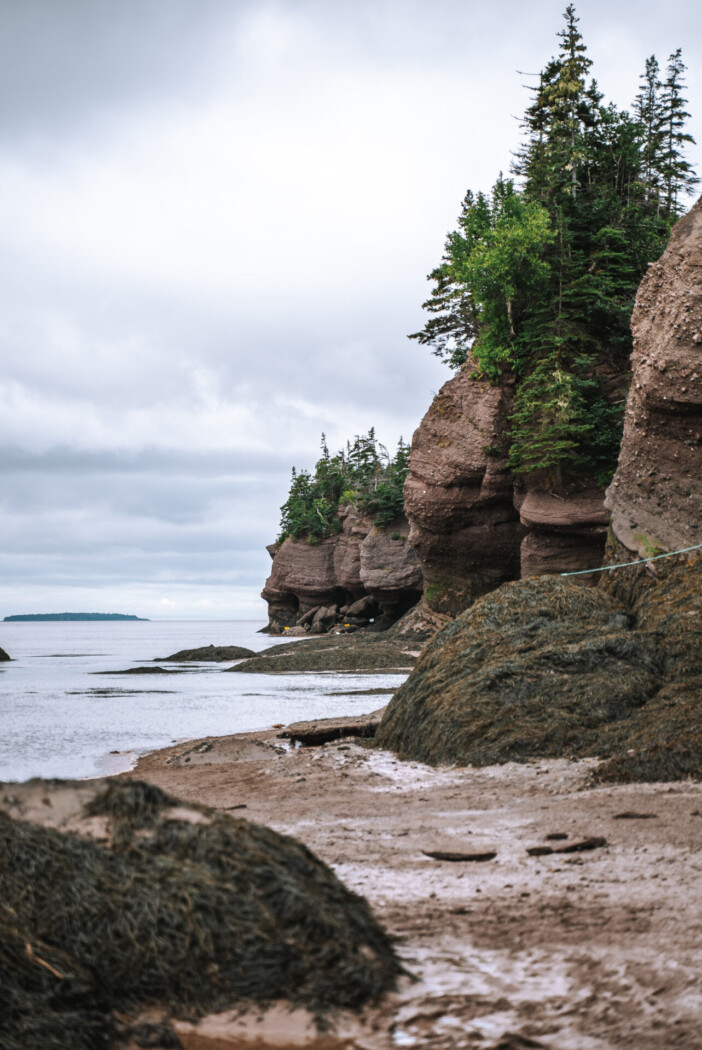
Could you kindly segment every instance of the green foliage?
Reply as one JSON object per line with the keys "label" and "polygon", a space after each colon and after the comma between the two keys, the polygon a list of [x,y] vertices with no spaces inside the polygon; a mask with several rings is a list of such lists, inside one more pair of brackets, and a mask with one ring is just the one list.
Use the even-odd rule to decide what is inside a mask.
{"label": "green foliage", "polygon": [[346,505],[369,517],[377,527],[385,527],[393,523],[404,511],[402,488],[408,472],[409,446],[400,438],[395,456],[391,457],[385,447],[376,438],[372,427],[367,436],[357,436],[335,455],[330,455],[324,434],[322,437],[322,455],[316,464],[314,474],[293,468],[289,496],[282,508],[280,541],[289,536],[306,539],[313,544],[341,531],[341,521],[338,515],[339,507]]}
{"label": "green foliage", "polygon": [[684,153],[693,140],[687,131],[681,50],[671,54],[663,83],[655,56],[648,58],[631,114],[605,102],[594,80],[573,5],[567,6],[557,54],[542,70],[523,119],[525,137],[512,168],[520,183],[499,176],[490,195],[466,193],[456,230],[448,235],[441,264],[428,276],[435,286],[425,308],[431,316],[422,331],[411,335],[454,368],[470,367],[476,376],[497,382],[508,376],[516,380],[516,400],[510,435],[510,464],[515,471],[553,477],[587,475],[601,482],[611,476],[620,443],[621,411],[606,401],[598,375],[624,375],[632,348],[629,323],[637,288],[650,262],[660,257],[689,192],[698,181]]}

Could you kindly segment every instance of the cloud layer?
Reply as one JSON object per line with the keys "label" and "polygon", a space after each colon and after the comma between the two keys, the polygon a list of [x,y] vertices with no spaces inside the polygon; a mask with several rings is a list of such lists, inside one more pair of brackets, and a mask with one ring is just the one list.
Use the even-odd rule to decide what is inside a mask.
{"label": "cloud layer", "polygon": [[[405,336],[421,326],[426,273],[436,264],[467,187],[488,189],[499,170],[508,170],[526,97],[523,86],[555,50],[561,3],[468,5],[458,0],[361,0],[357,2],[218,0],[27,0],[0,6],[0,341],[4,361],[0,379],[0,615],[78,607],[152,615],[261,616],[258,594],[270,563],[263,546],[274,538],[292,464],[311,466],[324,430],[333,448],[373,425],[388,445],[411,433],[447,373],[439,363]],[[683,0],[668,4],[664,20],[657,4],[592,2],[580,4],[581,25],[602,90],[621,106],[631,101],[645,57],[655,50],[661,62],[681,43],[689,66],[689,99],[699,98],[700,20],[696,4]]]}

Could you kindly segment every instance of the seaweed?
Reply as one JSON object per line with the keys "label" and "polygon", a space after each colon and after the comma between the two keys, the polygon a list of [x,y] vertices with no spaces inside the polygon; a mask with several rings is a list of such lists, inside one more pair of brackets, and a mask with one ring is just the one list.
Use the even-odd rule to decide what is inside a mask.
{"label": "seaweed", "polygon": [[592,589],[563,578],[542,576],[509,583],[483,597],[439,633],[425,649],[413,672],[391,700],[375,738],[378,746],[390,748],[401,756],[434,764],[482,765],[547,757],[598,757],[604,759],[594,775],[597,780],[636,781],[702,777],[702,558],[694,557],[667,568],[658,580],[639,568],[608,574],[619,578]]}
{"label": "seaweed", "polygon": [[0,908],[0,1049],[5,1050],[61,1050],[106,1050],[115,1043],[118,1027],[95,981],[67,954],[54,946],[41,942],[19,923],[18,915],[4,902]]}
{"label": "seaweed", "polygon": [[[355,1010],[392,988],[401,969],[389,937],[376,922],[365,900],[349,891],[303,844],[258,825],[201,807],[186,806],[153,786],[130,780],[112,784],[86,806],[86,815],[105,817],[111,837],[110,846],[6,817],[0,820],[0,895],[12,920],[1,927],[0,982],[16,1021],[1,1048],[94,1047],[110,1046],[120,1033],[113,1012],[135,1018],[147,1007],[159,1007],[176,1016],[189,1016],[283,999],[310,1010],[320,1022],[338,1008]],[[56,997],[57,990],[76,986],[79,1023],[98,1033],[82,1042],[66,1035],[76,1021]],[[60,977],[29,959],[17,978],[13,960],[28,942]],[[33,1035],[36,1016],[42,1016],[47,1036]]]}
{"label": "seaweed", "polygon": [[260,673],[269,674],[329,671],[347,671],[357,673],[365,673],[374,671],[401,672],[409,670],[415,664],[415,657],[408,648],[408,641],[390,635],[390,631],[379,634],[327,635],[273,646],[251,658],[225,669],[225,673]]}

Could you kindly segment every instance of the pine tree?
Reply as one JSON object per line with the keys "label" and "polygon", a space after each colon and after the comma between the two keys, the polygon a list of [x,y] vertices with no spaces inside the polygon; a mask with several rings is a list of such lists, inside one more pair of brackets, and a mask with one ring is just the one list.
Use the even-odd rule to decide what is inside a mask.
{"label": "pine tree", "polygon": [[471,289],[465,279],[463,264],[489,227],[489,212],[487,200],[483,194],[474,195],[470,190],[466,193],[458,220],[459,229],[448,235],[442,261],[427,277],[435,283],[431,296],[422,307],[432,315],[422,330],[408,337],[433,347],[432,352],[453,368],[459,368],[465,363],[470,348],[478,335],[479,327],[478,307]]}
{"label": "pine tree", "polygon": [[552,163],[554,167],[562,164],[564,173],[569,173],[568,190],[572,199],[576,198],[586,154],[582,147],[583,129],[593,123],[593,101],[598,102],[586,91],[586,77],[592,64],[586,53],[586,48],[577,26],[579,20],[575,14],[575,9],[572,4],[567,7],[564,15],[566,27],[558,33],[561,44],[555,70],[557,74],[548,89],[547,96],[552,108],[552,116],[549,137],[553,152]]}
{"label": "pine tree", "polygon": [[659,76],[659,65],[655,55],[651,55],[646,61],[645,70],[640,78],[643,82],[634,104],[634,114],[641,127],[641,178],[643,186],[643,197],[646,204],[660,201],[661,189],[660,171],[663,136],[664,115],[661,94],[662,85]]}
{"label": "pine tree", "polygon": [[392,458],[383,444],[377,441],[373,427],[366,435],[356,435],[353,442],[347,442],[346,448],[331,456],[324,433],[321,439],[321,455],[315,466],[314,473],[293,468],[288,498],[281,508],[281,530],[278,538],[279,542],[288,537],[303,538],[312,544],[339,533],[342,526],[339,510],[341,506],[350,504],[360,513],[369,517],[377,527],[386,527],[400,518],[404,510],[403,487],[408,471],[409,446],[400,438],[396,453]]}
{"label": "pine tree", "polygon": [[684,130],[686,121],[690,115],[684,108],[688,101],[681,96],[685,86],[683,79],[686,69],[679,48],[669,56],[666,79],[664,83],[661,100],[663,141],[661,157],[661,173],[663,184],[663,205],[668,215],[678,215],[680,196],[692,189],[699,181],[684,154],[685,145],[695,144],[694,138]]}
{"label": "pine tree", "polygon": [[514,470],[554,477],[588,475],[603,483],[616,460],[621,421],[620,407],[608,404],[597,376],[601,373],[625,375],[631,347],[629,323],[635,292],[648,264],[662,253],[685,194],[698,181],[683,153],[692,138],[687,132],[681,51],[672,54],[663,86],[655,56],[648,59],[632,115],[606,104],[595,80],[588,81],[591,67],[572,4],[565,11],[558,53],[542,70],[523,119],[525,138],[512,167],[522,186],[499,177],[490,195],[467,193],[456,230],[448,236],[441,265],[429,275],[436,285],[425,307],[432,316],[422,331],[411,335],[456,368],[464,366],[496,383],[508,372],[516,381],[516,410],[512,421],[510,461]]}

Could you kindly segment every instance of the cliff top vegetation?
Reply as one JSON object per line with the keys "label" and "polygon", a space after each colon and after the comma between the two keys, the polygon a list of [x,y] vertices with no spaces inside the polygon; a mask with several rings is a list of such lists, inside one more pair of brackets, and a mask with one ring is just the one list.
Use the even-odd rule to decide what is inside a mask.
{"label": "cliff top vegetation", "polygon": [[623,396],[632,344],[629,323],[637,288],[649,264],[660,256],[694,186],[699,182],[684,153],[694,140],[686,129],[685,68],[680,48],[671,54],[663,74],[654,54],[646,60],[639,91],[629,112],[605,101],[594,78],[573,5],[567,6],[557,54],[539,74],[522,122],[525,137],[511,164],[514,179],[499,176],[490,194],[467,192],[456,229],[448,235],[441,263],[428,275],[435,287],[424,306],[431,316],[422,330],[412,335],[455,369],[466,367],[496,383],[508,378],[515,383],[515,408],[511,418],[509,464],[515,472],[541,475],[550,482],[586,475],[606,485],[615,467],[620,442]]}
{"label": "cliff top vegetation", "polygon": [[377,440],[372,427],[366,435],[357,436],[334,455],[330,454],[324,433],[321,442],[322,454],[312,473],[294,468],[288,498],[281,508],[281,529],[278,542],[288,537],[305,538],[312,544],[341,531],[340,507],[350,506],[373,521],[377,527],[386,527],[396,521],[404,512],[403,485],[408,472],[409,446],[400,437],[395,455],[391,456],[386,447]]}

